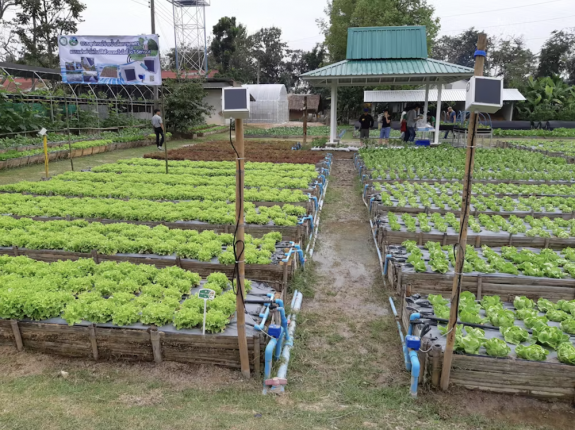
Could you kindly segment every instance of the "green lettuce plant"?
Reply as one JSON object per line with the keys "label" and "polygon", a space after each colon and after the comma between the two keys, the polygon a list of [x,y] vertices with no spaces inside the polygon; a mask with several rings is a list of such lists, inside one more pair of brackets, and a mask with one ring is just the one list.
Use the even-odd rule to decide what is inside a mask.
{"label": "green lettuce plant", "polygon": [[496,357],[507,357],[511,350],[507,344],[503,340],[496,338],[491,338],[484,343],[485,348],[488,355]]}

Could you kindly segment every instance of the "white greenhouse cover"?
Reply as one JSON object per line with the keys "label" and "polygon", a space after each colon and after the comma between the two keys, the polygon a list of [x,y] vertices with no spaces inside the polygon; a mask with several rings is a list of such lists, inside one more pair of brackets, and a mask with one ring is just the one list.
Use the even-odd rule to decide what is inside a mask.
{"label": "white greenhouse cover", "polygon": [[287,93],[286,87],[281,84],[262,84],[258,85],[242,85],[249,89],[250,94],[255,100],[250,103],[250,118],[245,122],[252,123],[262,123],[281,124],[289,121],[289,111]]}

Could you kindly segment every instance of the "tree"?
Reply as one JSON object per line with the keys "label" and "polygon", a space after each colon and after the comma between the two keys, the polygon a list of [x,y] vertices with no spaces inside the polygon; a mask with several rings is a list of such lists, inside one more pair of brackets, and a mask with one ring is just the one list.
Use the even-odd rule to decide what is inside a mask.
{"label": "tree", "polygon": [[563,120],[572,120],[575,115],[575,87],[568,85],[557,75],[535,79],[529,76],[528,82],[523,91],[526,101],[521,103],[518,108],[521,117],[529,120],[538,121],[542,121],[558,119]]}
{"label": "tree", "polygon": [[[446,36],[437,41],[432,50],[431,57],[435,59],[467,67],[473,68],[475,63],[474,57],[474,53],[476,49],[479,31],[472,27],[467,30],[455,36]],[[485,62],[485,69],[488,70],[490,66],[490,49],[487,50],[488,55]],[[488,48],[493,46],[493,38],[488,38]]]}
{"label": "tree", "polygon": [[558,30],[552,32],[550,37],[546,41],[541,50],[539,66],[537,72],[537,77],[548,77],[554,75],[567,75],[571,74],[568,69],[568,65],[572,64],[572,60],[575,55],[574,49],[575,39],[574,31]]}
{"label": "tree", "polygon": [[278,83],[284,74],[285,68],[284,59],[286,55],[287,43],[283,42],[281,37],[282,35],[281,29],[276,27],[263,28],[250,37],[252,43],[251,50],[253,56],[256,60],[258,64],[260,76],[260,83],[265,84]]}
{"label": "tree", "polygon": [[309,92],[309,85],[300,79],[300,75],[318,68],[322,66],[326,57],[326,52],[324,47],[317,43],[311,51],[295,50],[288,50],[287,53],[288,57],[285,61],[285,68],[281,82],[285,84],[289,92],[300,93],[305,93]]}
{"label": "tree", "polygon": [[522,37],[515,37],[513,36],[507,39],[494,39],[494,46],[490,50],[490,62],[491,67],[490,74],[497,77],[503,77],[504,81],[504,87],[515,88],[521,88],[527,84],[528,78],[534,74],[536,69],[536,55],[526,47]]}
{"label": "tree", "polygon": [[207,104],[204,100],[207,94],[203,88],[201,79],[187,79],[179,78],[166,80],[162,83],[166,88],[168,94],[165,98],[166,120],[168,129],[177,132],[184,132],[193,126],[201,124],[205,122],[205,117],[213,111],[213,107]]}
{"label": "tree", "polygon": [[0,0],[0,21],[3,20],[4,16],[8,9],[16,5],[16,0]]}
{"label": "tree", "polygon": [[325,10],[328,20],[319,21],[320,28],[322,28],[326,38],[325,43],[329,52],[330,60],[334,62],[344,60],[346,55],[348,27],[392,26],[413,25],[425,25],[427,29],[428,47],[432,47],[440,27],[438,18],[433,18],[434,8],[424,0],[333,0]]}
{"label": "tree", "polygon": [[22,47],[21,60],[27,64],[53,68],[58,67],[57,46],[57,35],[62,34],[68,34],[77,32],[77,25],[81,20],[81,14],[87,7],[79,0],[16,0],[16,5],[19,9],[13,22]]}
{"label": "tree", "polygon": [[247,39],[247,30],[245,26],[241,24],[236,24],[236,17],[222,17],[213,28],[214,39],[211,44],[211,49],[214,59],[218,65],[218,70],[223,74],[228,73],[232,66],[232,60],[238,48],[237,40],[243,40]]}

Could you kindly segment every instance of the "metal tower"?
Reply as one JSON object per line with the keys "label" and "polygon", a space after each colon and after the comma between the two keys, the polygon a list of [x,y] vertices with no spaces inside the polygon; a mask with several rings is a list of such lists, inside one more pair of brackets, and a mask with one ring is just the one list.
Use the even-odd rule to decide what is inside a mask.
{"label": "metal tower", "polygon": [[206,30],[205,22],[206,14],[206,7],[210,5],[210,0],[167,0],[172,3],[173,9],[175,48],[175,59],[178,70],[186,71],[187,70],[196,71],[200,74],[207,74],[208,70],[208,62]]}

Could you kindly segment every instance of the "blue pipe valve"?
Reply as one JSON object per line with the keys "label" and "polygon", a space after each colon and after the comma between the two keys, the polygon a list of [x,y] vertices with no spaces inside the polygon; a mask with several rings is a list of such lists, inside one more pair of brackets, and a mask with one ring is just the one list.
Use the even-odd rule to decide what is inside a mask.
{"label": "blue pipe valve", "polygon": [[270,325],[269,325],[267,333],[270,336],[277,339],[280,337],[282,327],[278,325],[272,324]]}
{"label": "blue pipe valve", "polygon": [[421,348],[421,341],[420,337],[411,335],[407,335],[405,339],[406,341],[407,348],[410,349],[417,351]]}

